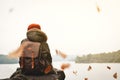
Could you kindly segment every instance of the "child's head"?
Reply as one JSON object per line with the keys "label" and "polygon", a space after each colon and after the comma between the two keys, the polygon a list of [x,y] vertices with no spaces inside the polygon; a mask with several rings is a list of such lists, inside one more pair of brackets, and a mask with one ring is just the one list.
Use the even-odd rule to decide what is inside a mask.
{"label": "child's head", "polygon": [[41,30],[41,26],[38,24],[37,24],[33,23],[35,24],[30,24],[27,29],[27,38],[32,41],[39,42],[46,42],[47,40],[47,35],[42,31]]}

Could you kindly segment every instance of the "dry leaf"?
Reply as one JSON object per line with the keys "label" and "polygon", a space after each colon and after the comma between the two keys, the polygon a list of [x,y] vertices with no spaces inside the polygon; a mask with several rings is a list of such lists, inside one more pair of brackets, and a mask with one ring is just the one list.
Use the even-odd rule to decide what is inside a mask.
{"label": "dry leaf", "polygon": [[59,52],[56,48],[55,52],[56,50],[56,54],[59,54]]}
{"label": "dry leaf", "polygon": [[61,56],[62,58],[66,58],[67,56],[67,55],[59,50],[56,50],[56,54]]}
{"label": "dry leaf", "polygon": [[9,12],[13,12],[14,10],[14,8],[10,8],[9,11]]}
{"label": "dry leaf", "polygon": [[88,78],[84,78],[84,80],[88,80]]}
{"label": "dry leaf", "polygon": [[88,70],[89,71],[93,68],[89,65]]}
{"label": "dry leaf", "polygon": [[8,56],[8,57],[13,58],[17,58],[21,56],[23,52],[24,47],[28,44],[25,43],[21,45],[19,46],[21,47],[19,47],[15,50],[9,53]]}
{"label": "dry leaf", "polygon": [[70,67],[70,64],[69,63],[65,63],[61,65],[61,69],[63,70]]}
{"label": "dry leaf", "polygon": [[21,56],[22,55],[23,47],[24,46],[20,46],[20,47],[13,51],[9,53],[8,57],[13,58],[17,58]]}
{"label": "dry leaf", "polygon": [[77,71],[73,71],[73,74],[77,75]]}
{"label": "dry leaf", "polygon": [[101,10],[99,6],[97,5],[96,4],[97,11],[100,12],[101,12]]}
{"label": "dry leaf", "polygon": [[106,68],[110,70],[112,68],[110,66],[106,66],[108,67]]}
{"label": "dry leaf", "polygon": [[113,76],[116,80],[117,78],[117,73],[114,73]]}

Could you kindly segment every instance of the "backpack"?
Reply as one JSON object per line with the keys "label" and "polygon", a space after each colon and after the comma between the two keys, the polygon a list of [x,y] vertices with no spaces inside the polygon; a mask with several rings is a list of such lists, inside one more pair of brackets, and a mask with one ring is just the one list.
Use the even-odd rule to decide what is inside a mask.
{"label": "backpack", "polygon": [[[52,69],[52,66],[50,62],[49,64],[49,61],[45,59],[43,55],[44,55],[43,52],[44,54],[45,50],[42,50],[42,43],[38,42],[33,42],[28,40],[24,40],[26,41],[23,41],[21,45],[25,45],[25,47],[23,49],[22,54],[19,60],[20,67],[22,71],[23,74],[28,75],[40,75],[49,73]],[[50,52],[46,51],[48,55],[50,55],[48,53]]]}

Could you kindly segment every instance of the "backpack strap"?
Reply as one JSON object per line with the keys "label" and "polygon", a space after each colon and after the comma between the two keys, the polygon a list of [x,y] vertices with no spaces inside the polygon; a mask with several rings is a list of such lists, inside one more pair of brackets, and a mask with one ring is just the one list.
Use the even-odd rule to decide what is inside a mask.
{"label": "backpack strap", "polygon": [[24,66],[24,54],[22,54],[21,59],[21,63],[20,64],[21,66],[19,67],[23,68]]}
{"label": "backpack strap", "polygon": [[34,67],[34,52],[32,52],[32,64],[31,62],[32,66],[32,70]]}
{"label": "backpack strap", "polygon": [[40,46],[39,45],[39,49],[38,60],[40,61],[42,57],[42,42]]}

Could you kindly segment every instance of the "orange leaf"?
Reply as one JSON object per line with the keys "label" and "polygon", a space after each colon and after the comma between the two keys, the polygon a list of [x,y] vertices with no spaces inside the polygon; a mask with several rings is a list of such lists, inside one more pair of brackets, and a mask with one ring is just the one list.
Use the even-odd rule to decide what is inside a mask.
{"label": "orange leaf", "polygon": [[62,58],[66,58],[67,56],[67,55],[59,50],[56,50],[56,54],[61,56]]}
{"label": "orange leaf", "polygon": [[97,5],[96,4],[97,11],[100,12],[101,12],[101,10],[99,6]]}
{"label": "orange leaf", "polygon": [[117,78],[117,73],[114,73],[113,76],[116,80]]}
{"label": "orange leaf", "polygon": [[106,68],[110,70],[112,68],[110,66],[106,66],[108,67]]}
{"label": "orange leaf", "polygon": [[73,74],[77,75],[77,71],[73,71]]}
{"label": "orange leaf", "polygon": [[89,71],[93,68],[89,65],[88,70]]}
{"label": "orange leaf", "polygon": [[52,68],[53,67],[49,66],[45,69],[44,73],[45,71],[46,74],[50,72]]}
{"label": "orange leaf", "polygon": [[70,67],[70,64],[68,63],[64,64],[62,64],[61,67],[62,71],[63,70]]}
{"label": "orange leaf", "polygon": [[84,80],[88,80],[88,78],[84,78]]}

